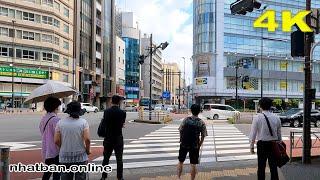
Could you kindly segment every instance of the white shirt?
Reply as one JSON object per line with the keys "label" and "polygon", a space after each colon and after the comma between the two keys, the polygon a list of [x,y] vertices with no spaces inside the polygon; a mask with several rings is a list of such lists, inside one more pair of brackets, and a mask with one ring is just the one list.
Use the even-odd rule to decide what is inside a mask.
{"label": "white shirt", "polygon": [[[268,141],[277,140],[282,140],[281,133],[281,122],[279,117],[272,113],[268,111],[263,111],[262,114],[259,114],[254,117],[251,128],[250,139],[250,147],[253,148],[256,140]],[[270,126],[272,130],[273,136],[270,134],[267,122],[263,114],[265,114],[268,118],[270,123]]]}

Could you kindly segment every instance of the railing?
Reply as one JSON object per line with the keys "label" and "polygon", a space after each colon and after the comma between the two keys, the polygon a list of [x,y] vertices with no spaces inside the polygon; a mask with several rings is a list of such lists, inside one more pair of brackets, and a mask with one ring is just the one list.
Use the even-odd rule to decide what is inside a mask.
{"label": "railing", "polygon": [[[170,117],[168,112],[164,111],[152,111],[151,114],[151,121],[161,123],[166,123],[173,120],[172,119],[171,117]],[[146,112],[142,109],[140,109],[139,112],[139,120],[144,121],[149,121],[149,112]]]}

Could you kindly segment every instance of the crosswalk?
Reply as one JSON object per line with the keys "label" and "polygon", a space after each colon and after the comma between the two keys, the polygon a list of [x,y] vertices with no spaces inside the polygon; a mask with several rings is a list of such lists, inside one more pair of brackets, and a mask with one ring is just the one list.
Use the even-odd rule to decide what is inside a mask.
{"label": "crosswalk", "polygon": [[[125,145],[123,159],[125,169],[149,167],[154,167],[172,165],[176,165],[178,161],[179,141],[180,136],[178,129],[179,125],[173,125],[173,124],[161,128],[146,135]],[[208,137],[207,136],[201,149],[201,157],[200,162],[204,163],[220,161],[228,161],[245,160],[256,159],[256,155],[249,153],[249,138],[237,129],[234,125],[226,124],[216,124],[214,125],[207,125]],[[114,170],[116,168],[116,163],[115,158],[113,155],[110,160],[110,164]],[[93,160],[94,163],[98,164],[102,163],[103,158],[102,156]],[[185,163],[189,163],[189,159],[187,159]]]}

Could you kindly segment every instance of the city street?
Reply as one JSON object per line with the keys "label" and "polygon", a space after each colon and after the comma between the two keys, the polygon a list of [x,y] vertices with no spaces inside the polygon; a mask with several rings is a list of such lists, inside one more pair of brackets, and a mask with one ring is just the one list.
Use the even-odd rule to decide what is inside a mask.
{"label": "city street", "polygon": [[[172,124],[164,125],[143,124],[131,122],[137,118],[137,113],[129,112],[126,124],[124,130],[125,147],[124,148],[124,167],[126,170],[137,169],[154,168],[166,166],[171,166],[176,164],[177,160],[179,145],[179,136],[178,127],[182,119],[175,119]],[[245,164],[255,164],[256,156],[249,153],[249,141],[248,136],[250,132],[250,124],[240,124],[234,125],[228,124],[224,121],[208,121],[207,127],[209,135],[205,140],[202,150],[201,163],[207,166],[211,166],[215,164],[237,162],[238,165]],[[7,145],[12,146],[11,151],[11,156],[10,163],[16,163],[33,164],[37,162],[41,162],[41,144],[38,126],[41,114],[33,114],[21,115],[0,115],[3,126],[1,126],[0,145]],[[90,156],[90,162],[98,164],[101,164],[103,159],[102,152],[102,139],[96,136],[96,131],[103,113],[91,113],[83,116],[88,121],[90,125],[92,144],[92,153]],[[42,175],[38,173],[11,173],[13,179],[19,178],[26,179],[38,178]],[[287,127],[283,127],[282,135],[285,141],[289,141],[289,133],[291,128]],[[115,159],[113,155],[110,162],[111,166],[116,170]],[[58,114],[63,118],[64,114]],[[9,132],[15,132],[14,134]]]}

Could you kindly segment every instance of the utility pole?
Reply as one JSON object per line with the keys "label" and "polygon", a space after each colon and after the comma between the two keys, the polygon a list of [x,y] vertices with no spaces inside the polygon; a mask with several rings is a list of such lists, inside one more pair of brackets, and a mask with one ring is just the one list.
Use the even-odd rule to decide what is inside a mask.
{"label": "utility pole", "polygon": [[180,112],[181,106],[181,101],[180,103],[181,99],[180,101],[181,95],[180,91],[181,93],[181,81],[180,83],[181,79],[181,72],[179,71],[178,75],[179,73],[179,87],[178,98],[179,96],[178,101],[178,108]]}
{"label": "utility pole", "polygon": [[237,60],[236,65],[236,108],[237,110],[239,108],[238,104],[239,106],[238,101],[238,74],[239,64]]}
{"label": "utility pole", "polygon": [[[311,100],[310,95],[312,79],[311,70],[311,56],[310,58],[311,44],[312,42],[310,33],[305,33],[305,70],[304,68],[305,73],[305,77],[304,96],[304,116],[303,123],[303,146],[302,163],[305,164],[310,164],[311,162],[311,140],[310,131],[311,125],[310,127],[311,107]],[[311,0],[306,0],[306,10],[309,11],[311,10]],[[307,15],[306,20],[307,25],[311,26],[311,14]]]}
{"label": "utility pole", "polygon": [[13,32],[12,43],[12,48],[14,53],[12,59],[11,69],[12,71],[11,78],[12,82],[11,82],[12,98],[12,114],[14,111],[14,106],[15,108],[14,103],[14,65],[15,49],[15,41],[14,43],[15,37],[15,22],[17,21],[13,20],[12,21],[12,25],[14,33]]}
{"label": "utility pole", "polygon": [[150,70],[149,89],[150,87],[149,92],[150,93],[149,96],[150,100],[149,105],[149,120],[151,120],[152,108],[152,59],[153,49],[152,34],[150,36],[150,48],[149,46],[150,50],[149,48],[150,53],[149,51],[150,57],[150,61],[149,66],[150,64],[149,68]]}

